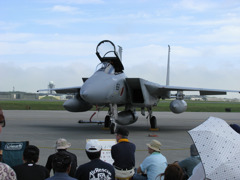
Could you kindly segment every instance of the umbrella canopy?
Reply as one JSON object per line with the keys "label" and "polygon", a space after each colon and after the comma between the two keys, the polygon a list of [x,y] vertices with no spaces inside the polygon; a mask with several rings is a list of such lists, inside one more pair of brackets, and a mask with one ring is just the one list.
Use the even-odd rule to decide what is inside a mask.
{"label": "umbrella canopy", "polygon": [[233,179],[240,179],[240,135],[235,131],[223,120],[219,118],[213,117],[209,117],[205,122],[193,129],[188,132],[192,138],[196,146],[202,161],[205,172],[207,178],[214,180]]}

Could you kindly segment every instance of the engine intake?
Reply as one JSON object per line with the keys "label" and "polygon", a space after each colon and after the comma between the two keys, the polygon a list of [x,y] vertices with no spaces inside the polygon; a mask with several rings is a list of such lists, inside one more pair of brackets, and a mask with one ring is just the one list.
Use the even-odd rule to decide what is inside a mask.
{"label": "engine intake", "polygon": [[173,100],[170,104],[170,110],[174,113],[178,114],[186,111],[187,107],[187,103],[183,100]]}
{"label": "engine intake", "polygon": [[73,96],[75,97],[64,102],[63,106],[67,111],[74,112],[82,112],[90,110],[92,107],[92,105],[85,101],[78,95],[75,95],[77,96]]}
{"label": "engine intake", "polygon": [[127,125],[135,123],[137,121],[138,117],[135,112],[134,112],[130,110],[126,110],[128,111],[123,111],[118,113],[118,118],[116,119],[116,123],[120,125]]}

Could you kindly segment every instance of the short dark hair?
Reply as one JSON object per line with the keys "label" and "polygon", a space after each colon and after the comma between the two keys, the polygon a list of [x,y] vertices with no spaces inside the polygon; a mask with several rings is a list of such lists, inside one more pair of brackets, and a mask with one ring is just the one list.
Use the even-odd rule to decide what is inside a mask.
{"label": "short dark hair", "polygon": [[39,155],[39,148],[35,147],[37,146],[32,145],[28,145],[25,149],[23,153],[23,156],[24,160],[28,162],[29,163],[36,163],[38,161]]}
{"label": "short dark hair", "polygon": [[116,132],[116,134],[118,134],[122,136],[123,138],[127,138],[129,134],[129,131],[124,127],[117,127]]}
{"label": "short dark hair", "polygon": [[101,154],[101,151],[95,152],[90,152],[86,151],[86,153],[89,159],[92,160],[100,158]]}
{"label": "short dark hair", "polygon": [[66,172],[71,163],[71,158],[67,153],[63,151],[60,151],[56,153],[53,158],[52,164],[54,171],[59,172]]}

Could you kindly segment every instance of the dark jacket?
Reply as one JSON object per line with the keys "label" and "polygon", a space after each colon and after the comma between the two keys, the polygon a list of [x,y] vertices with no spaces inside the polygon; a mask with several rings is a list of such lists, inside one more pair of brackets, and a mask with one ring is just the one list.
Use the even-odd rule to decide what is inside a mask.
{"label": "dark jacket", "polygon": [[25,164],[17,165],[19,166],[14,166],[13,169],[15,172],[17,176],[17,180],[44,180],[49,177],[49,171],[43,166],[35,164],[23,163]]}
{"label": "dark jacket", "polygon": [[[77,159],[76,155],[72,153],[65,150],[61,150],[59,151],[63,151],[71,157],[71,162],[72,160],[71,165],[71,169],[69,173],[69,176],[74,177],[76,171],[77,165]],[[53,154],[49,156],[45,167],[50,171],[48,172],[51,172],[52,166],[52,161],[55,154]]]}
{"label": "dark jacket", "polygon": [[123,169],[129,169],[134,167],[135,165],[135,154],[136,148],[135,144],[132,143],[127,140],[129,139],[120,139],[118,143],[117,144],[112,146],[111,150],[111,154],[114,161],[113,165],[116,167]]}

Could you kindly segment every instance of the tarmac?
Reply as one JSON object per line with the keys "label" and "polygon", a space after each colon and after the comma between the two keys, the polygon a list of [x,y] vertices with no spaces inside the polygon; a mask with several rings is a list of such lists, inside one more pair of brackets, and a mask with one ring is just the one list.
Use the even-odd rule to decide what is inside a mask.
{"label": "tarmac", "polygon": [[[85,150],[86,139],[115,139],[115,135],[110,133],[110,129],[105,129],[103,124],[93,123],[78,123],[79,120],[83,120],[88,121],[94,112],[94,111],[79,113],[73,113],[65,111],[46,111],[24,110],[3,110],[6,121],[6,127],[3,128],[0,136],[0,140],[14,142],[29,140],[30,144],[38,146],[40,150],[40,158],[38,164],[45,165],[49,155],[55,152],[54,145],[57,139],[61,137],[67,139],[72,145],[68,150],[76,154],[78,158],[78,166],[89,161],[86,155]],[[135,154],[136,158],[136,168],[148,155],[146,143],[148,143],[153,139],[159,140],[162,144],[162,153],[167,159],[169,164],[184,159],[190,155],[189,148],[193,142],[188,132],[190,130],[199,125],[211,116],[217,117],[225,120],[226,122],[240,124],[240,113],[227,112],[221,113],[191,112],[187,112],[180,114],[174,114],[170,112],[153,112],[157,119],[158,129],[157,131],[151,131],[149,121],[138,112],[139,118],[137,122],[131,125],[126,126],[130,133],[129,136],[129,140],[135,144],[137,149]],[[106,112],[97,112],[93,117],[92,121],[103,121],[106,115]]]}

